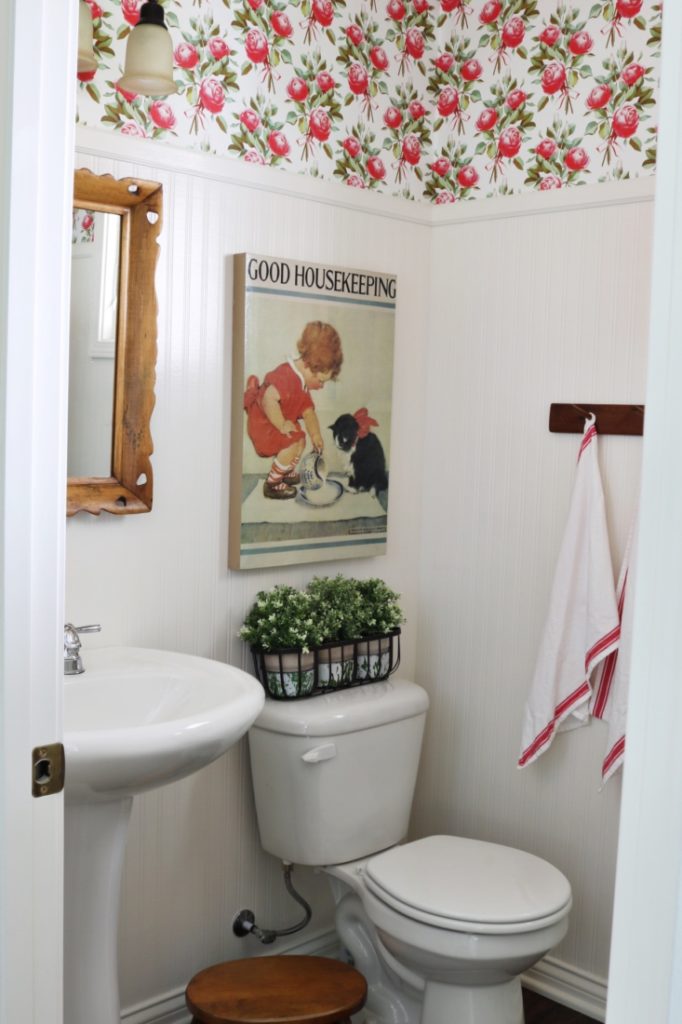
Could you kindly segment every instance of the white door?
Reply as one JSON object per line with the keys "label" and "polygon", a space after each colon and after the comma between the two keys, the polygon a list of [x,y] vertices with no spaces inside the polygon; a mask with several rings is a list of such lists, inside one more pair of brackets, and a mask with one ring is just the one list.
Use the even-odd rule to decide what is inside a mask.
{"label": "white door", "polygon": [[62,1024],[63,796],[31,797],[31,748],[61,739],[63,585],[65,520],[65,446],[70,229],[73,162],[76,45],[78,5],[74,0],[1,0],[0,5],[0,481],[0,570],[2,577],[0,599],[0,1024]]}
{"label": "white door", "polygon": [[682,1019],[682,745],[680,738],[682,716],[682,358],[682,6],[678,3],[664,4],[663,47],[649,355],[638,566],[627,733],[607,1011],[607,1024],[678,1024]]}

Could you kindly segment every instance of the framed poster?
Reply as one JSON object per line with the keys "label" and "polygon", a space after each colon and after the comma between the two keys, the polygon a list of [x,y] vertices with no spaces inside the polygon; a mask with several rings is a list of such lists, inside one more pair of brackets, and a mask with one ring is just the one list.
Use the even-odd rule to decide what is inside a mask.
{"label": "framed poster", "polygon": [[397,281],[393,275],[244,253],[234,256],[233,377],[231,451],[229,567],[244,569],[385,554],[388,512],[394,332]]}

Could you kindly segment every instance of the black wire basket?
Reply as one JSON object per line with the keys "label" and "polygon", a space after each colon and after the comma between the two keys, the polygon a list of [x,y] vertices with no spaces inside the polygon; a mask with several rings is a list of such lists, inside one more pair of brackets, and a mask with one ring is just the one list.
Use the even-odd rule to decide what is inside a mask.
{"label": "black wire basket", "polygon": [[277,700],[288,700],[314,696],[386,679],[398,668],[400,661],[400,627],[385,634],[349,641],[335,641],[316,646],[306,653],[297,648],[267,651],[251,646],[256,676],[268,695]]}

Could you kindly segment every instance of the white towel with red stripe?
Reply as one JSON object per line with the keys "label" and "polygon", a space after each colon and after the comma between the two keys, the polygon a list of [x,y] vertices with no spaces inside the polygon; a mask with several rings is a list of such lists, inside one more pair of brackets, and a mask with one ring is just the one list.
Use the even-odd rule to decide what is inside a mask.
{"label": "white towel with red stripe", "polygon": [[595,674],[594,685],[594,694],[591,707],[592,715],[607,722],[609,726],[605,756],[602,765],[602,779],[604,784],[622,767],[624,760],[628,695],[631,661],[631,650],[634,584],[638,531],[636,516],[629,536],[617,586],[617,597],[621,628],[620,646],[604,660]]}
{"label": "white towel with red stripe", "polygon": [[597,449],[597,436],[594,417],[589,417],[586,422],[579,454],[571,505],[553,582],[548,611],[530,692],[524,714],[521,751],[518,766],[522,768],[534,761],[549,748],[557,732],[587,724],[592,691],[589,679],[595,667],[617,648],[620,630]]}

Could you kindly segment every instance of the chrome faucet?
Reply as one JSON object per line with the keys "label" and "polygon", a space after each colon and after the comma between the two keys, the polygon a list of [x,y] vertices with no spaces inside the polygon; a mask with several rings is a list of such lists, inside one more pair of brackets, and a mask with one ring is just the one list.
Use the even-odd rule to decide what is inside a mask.
{"label": "chrome faucet", "polygon": [[79,634],[99,632],[102,628],[100,624],[94,624],[75,627],[71,624],[67,623],[64,628],[64,675],[80,674],[84,672],[84,668],[80,653],[81,643]]}

